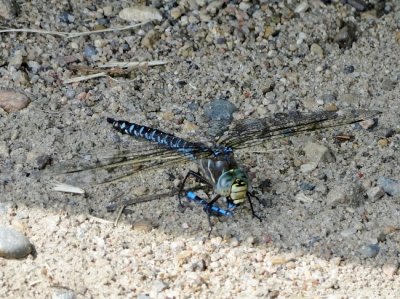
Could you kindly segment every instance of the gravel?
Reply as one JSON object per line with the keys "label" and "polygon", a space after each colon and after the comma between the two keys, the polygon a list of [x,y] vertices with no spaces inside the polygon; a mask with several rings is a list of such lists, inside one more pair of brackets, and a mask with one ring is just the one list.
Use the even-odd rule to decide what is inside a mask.
{"label": "gravel", "polygon": [[[33,244],[36,252],[21,259],[0,258],[0,297],[35,298],[257,298],[315,297],[323,298],[396,298],[400,284],[398,246],[400,239],[399,195],[398,186],[400,94],[398,62],[400,43],[399,25],[400,7],[398,1],[194,1],[150,1],[152,8],[142,6],[122,20],[120,12],[134,5],[127,2],[75,1],[68,3],[30,1],[17,6],[15,1],[1,1],[0,15],[8,21],[3,27],[71,33],[127,27],[137,20],[147,22],[134,28],[69,37],[37,32],[1,32],[0,89],[28,99],[17,106],[14,99],[0,100],[0,225],[23,233],[26,246]],[[155,149],[126,136],[118,136],[106,121],[107,117],[123,119],[161,129],[193,141],[209,142],[222,126],[218,122],[227,114],[226,123],[266,117],[275,112],[333,110],[356,108],[383,111],[376,121],[361,125],[336,127],[325,131],[271,140],[262,145],[235,151],[235,157],[247,171],[253,190],[268,207],[254,200],[254,207],[262,222],[253,218],[248,203],[236,209],[234,217],[211,218],[215,230],[208,239],[208,220],[201,206],[195,205],[180,211],[175,197],[166,196],[128,207],[114,227],[120,204],[126,200],[167,193],[181,181],[189,169],[197,170],[195,164],[170,163],[164,167],[158,166],[117,182],[97,185],[93,183],[112,174],[114,170],[96,169],[74,174],[59,174],[89,164],[88,155],[104,161],[124,161],[119,157]],[[85,190],[84,195],[55,192],[52,183],[70,180]],[[72,83],[66,81],[101,72],[106,75]],[[107,68],[99,66],[109,62],[121,62],[122,66]],[[228,105],[218,109],[214,103],[222,98]],[[124,68],[127,62],[141,62],[136,67]],[[307,150],[306,144],[312,144],[323,150]],[[169,63],[153,66],[153,62],[162,60]],[[206,117],[209,105],[214,116]],[[110,202],[119,207],[106,210]]]}

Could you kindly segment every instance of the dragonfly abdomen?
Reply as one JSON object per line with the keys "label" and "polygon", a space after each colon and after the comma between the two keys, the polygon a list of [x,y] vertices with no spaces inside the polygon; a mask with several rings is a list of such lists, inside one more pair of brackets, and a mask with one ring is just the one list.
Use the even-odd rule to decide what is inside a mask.
{"label": "dragonfly abdomen", "polygon": [[132,137],[145,139],[149,141],[158,143],[160,145],[168,147],[176,150],[184,154],[193,154],[195,149],[199,148],[199,144],[186,141],[183,139],[178,137],[171,134],[166,133],[160,130],[137,124],[121,120],[115,120],[111,118],[107,118],[107,122],[111,123],[115,129],[123,134],[127,134],[132,136]]}

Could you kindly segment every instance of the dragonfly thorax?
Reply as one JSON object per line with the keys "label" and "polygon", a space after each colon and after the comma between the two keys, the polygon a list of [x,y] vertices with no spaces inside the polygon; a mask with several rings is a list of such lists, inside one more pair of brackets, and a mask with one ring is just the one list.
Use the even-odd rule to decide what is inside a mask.
{"label": "dragonfly thorax", "polygon": [[217,193],[226,197],[232,200],[234,204],[238,205],[239,204],[243,203],[246,197],[248,190],[248,179],[246,175],[242,170],[238,169],[232,169],[222,173],[218,180],[216,186],[215,184],[215,189]]}

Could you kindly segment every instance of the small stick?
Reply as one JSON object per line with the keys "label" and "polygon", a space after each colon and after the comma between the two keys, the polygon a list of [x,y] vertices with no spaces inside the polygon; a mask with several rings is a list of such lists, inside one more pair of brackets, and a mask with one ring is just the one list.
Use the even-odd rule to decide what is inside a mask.
{"label": "small stick", "polygon": [[111,28],[104,29],[84,32],[64,32],[52,31],[36,29],[28,29],[24,28],[20,29],[16,29],[12,28],[8,29],[0,30],[0,33],[32,33],[48,35],[53,35],[63,37],[68,39],[87,35],[107,32],[122,31],[137,28],[149,22],[143,22],[141,23],[140,23],[123,27]]}

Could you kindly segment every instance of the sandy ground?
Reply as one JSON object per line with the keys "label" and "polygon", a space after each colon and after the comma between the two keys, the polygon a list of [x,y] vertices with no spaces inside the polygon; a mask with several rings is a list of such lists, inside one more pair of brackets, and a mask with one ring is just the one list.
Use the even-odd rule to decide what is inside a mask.
{"label": "sandy ground", "polygon": [[[383,11],[373,0],[363,13],[340,0],[326,5],[321,1],[263,1],[259,2],[193,1],[179,3],[152,1],[154,21],[134,29],[72,37],[33,33],[1,33],[0,88],[25,94],[32,102],[26,107],[10,113],[0,109],[0,224],[25,233],[37,252],[22,259],[0,259],[0,298],[378,298],[400,298],[399,249],[400,212],[399,195],[367,196],[383,177],[399,181],[400,4],[396,1],[386,1]],[[81,183],[89,177],[78,172],[76,183],[85,189],[86,195],[63,194],[52,190],[55,173],[86,160],[82,153],[95,153],[101,158],[123,146],[133,152],[143,150],[144,145],[114,131],[104,119],[113,117],[152,126],[195,141],[209,139],[214,123],[203,114],[208,104],[225,97],[237,107],[234,119],[266,117],[280,111],[358,108],[383,111],[375,126],[367,130],[353,126],[268,142],[263,146],[237,151],[237,159],[248,169],[253,188],[268,205],[255,204],[256,211],[263,219],[262,223],[253,218],[247,204],[236,211],[235,218],[213,219],[214,231],[209,239],[207,218],[199,205],[180,211],[175,197],[166,197],[131,207],[122,216],[118,226],[113,225],[118,210],[107,211],[107,207],[131,199],[169,191],[178,184],[192,164],[176,164],[141,173],[127,180],[99,186]],[[30,1],[21,4],[18,16],[3,20],[4,27],[76,32],[121,27],[131,24],[119,17],[119,12],[130,4],[123,2],[86,1],[66,3],[57,1]],[[160,66],[142,66],[113,72],[110,76],[72,83],[64,80],[89,74],[85,69],[73,69],[74,64],[99,70],[98,66],[110,61],[129,62],[169,62]],[[309,164],[306,145],[310,142],[321,144],[331,151],[334,159],[321,160],[315,169],[305,170]],[[354,136],[352,140],[341,143],[334,138],[337,134]]]}

